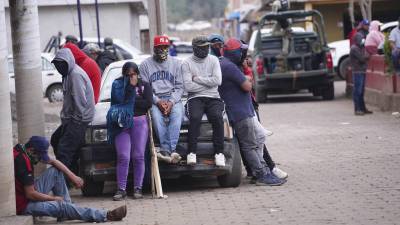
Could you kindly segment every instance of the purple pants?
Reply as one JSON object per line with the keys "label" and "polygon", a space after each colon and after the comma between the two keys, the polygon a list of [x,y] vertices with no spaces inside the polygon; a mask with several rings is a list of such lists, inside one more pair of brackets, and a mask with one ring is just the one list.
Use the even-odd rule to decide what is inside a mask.
{"label": "purple pants", "polygon": [[122,190],[126,190],[128,172],[129,168],[130,159],[132,158],[133,162],[134,188],[142,188],[143,181],[145,169],[144,158],[144,154],[147,142],[149,129],[146,115],[134,117],[134,124],[133,128],[123,130],[120,134],[117,135],[115,139],[115,143],[117,155],[117,176],[118,188]]}

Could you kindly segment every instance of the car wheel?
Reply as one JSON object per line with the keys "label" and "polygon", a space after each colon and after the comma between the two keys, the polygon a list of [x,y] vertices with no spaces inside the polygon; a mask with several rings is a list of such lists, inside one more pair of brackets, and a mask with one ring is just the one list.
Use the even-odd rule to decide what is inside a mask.
{"label": "car wheel", "polygon": [[349,66],[350,66],[350,57],[347,57],[340,62],[338,71],[338,75],[342,80],[346,80],[347,71]]}
{"label": "car wheel", "polygon": [[102,194],[103,193],[104,185],[104,181],[92,181],[94,180],[88,177],[85,177],[84,180],[84,185],[81,190],[83,196],[97,196]]}
{"label": "car wheel", "polygon": [[325,100],[333,100],[334,98],[334,84],[332,81],[327,87],[322,90],[322,98]]}
{"label": "car wheel", "polygon": [[242,164],[240,150],[239,145],[236,139],[234,139],[234,148],[235,148],[233,157],[232,168],[231,172],[224,175],[218,176],[218,182],[221,187],[237,187],[240,185],[242,176]]}
{"label": "car wheel", "polygon": [[61,84],[55,84],[51,86],[50,86],[47,91],[47,98],[48,98],[50,102],[62,102],[63,100],[63,89]]}

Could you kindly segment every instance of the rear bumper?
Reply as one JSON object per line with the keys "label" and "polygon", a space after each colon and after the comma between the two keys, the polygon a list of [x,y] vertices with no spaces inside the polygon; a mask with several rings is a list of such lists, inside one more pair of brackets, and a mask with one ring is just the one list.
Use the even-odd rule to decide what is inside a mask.
{"label": "rear bumper", "polygon": [[312,88],[321,87],[333,82],[334,77],[334,73],[331,73],[326,70],[318,70],[314,71],[301,72],[295,71],[288,73],[282,73],[268,74],[263,78],[257,81],[257,88],[261,88],[267,91],[277,91],[292,90],[307,89]]}
{"label": "rear bumper", "polygon": [[[239,151],[235,144],[234,140],[224,141],[224,152],[226,159],[226,167],[216,167],[213,160],[214,154],[212,144],[211,142],[198,142],[198,163],[194,166],[187,166],[184,159],[181,164],[173,165],[175,164],[166,164],[162,162],[159,163],[159,169],[162,178],[175,178],[184,175],[190,175],[194,177],[219,176],[228,173],[232,170],[233,160],[233,156],[235,155],[235,151]],[[116,181],[116,153],[113,146],[106,144],[98,144],[96,145],[87,145],[81,149],[80,166],[80,175],[91,179],[94,181]],[[187,149],[187,143],[178,143],[183,149]],[[183,155],[184,153],[177,151]],[[148,159],[145,163],[149,163]]]}

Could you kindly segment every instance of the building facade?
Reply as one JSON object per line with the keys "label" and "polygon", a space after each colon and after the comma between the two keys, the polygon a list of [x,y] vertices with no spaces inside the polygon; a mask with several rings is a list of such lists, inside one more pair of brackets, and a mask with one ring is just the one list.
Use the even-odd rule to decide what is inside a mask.
{"label": "building facade", "polygon": [[[141,49],[140,24],[140,15],[145,14],[146,10],[147,1],[137,0],[98,0],[99,6],[99,15],[100,33],[101,37],[109,37],[121,39],[131,44],[138,49]],[[60,31],[63,36],[70,34],[79,37],[79,27],[76,1],[72,0],[38,0],[39,24],[40,29],[41,49],[43,50],[52,36],[56,36]],[[81,0],[81,8],[83,35],[85,37],[97,37],[96,12],[94,1],[85,0]],[[11,30],[8,6],[8,0],[6,0],[6,17],[9,48],[9,52],[11,52]]]}

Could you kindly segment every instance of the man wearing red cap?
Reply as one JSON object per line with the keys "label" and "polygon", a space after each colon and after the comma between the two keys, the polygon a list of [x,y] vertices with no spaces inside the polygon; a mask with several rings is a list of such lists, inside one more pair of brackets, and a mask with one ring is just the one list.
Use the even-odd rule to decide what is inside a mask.
{"label": "man wearing red cap", "polygon": [[181,61],[173,57],[168,57],[170,42],[168,36],[154,36],[154,43],[153,56],[142,62],[139,69],[143,80],[151,84],[153,91],[153,101],[152,114],[153,120],[160,143],[160,150],[158,154],[158,158],[168,163],[176,163],[180,161],[181,157],[176,151],[176,149],[179,137],[181,124],[183,119],[183,106],[181,102],[181,98],[184,90],[183,87],[183,81],[181,69]]}
{"label": "man wearing red cap", "polygon": [[[125,205],[109,211],[91,208],[79,207],[72,203],[65,181],[64,176],[66,176],[76,188],[81,188],[84,184],[82,179],[69,170],[63,163],[56,159],[49,158],[48,153],[49,142],[45,137],[37,136],[32,136],[26,144],[18,144],[13,148],[14,162],[16,204],[16,210],[18,215],[25,214],[36,216],[46,216],[55,217],[59,220],[82,220],[88,222],[100,222],[121,220],[126,216],[127,210]],[[33,166],[40,162],[51,165],[51,166],[43,172],[41,176],[36,179],[34,177]],[[53,195],[48,194],[52,191]]]}

